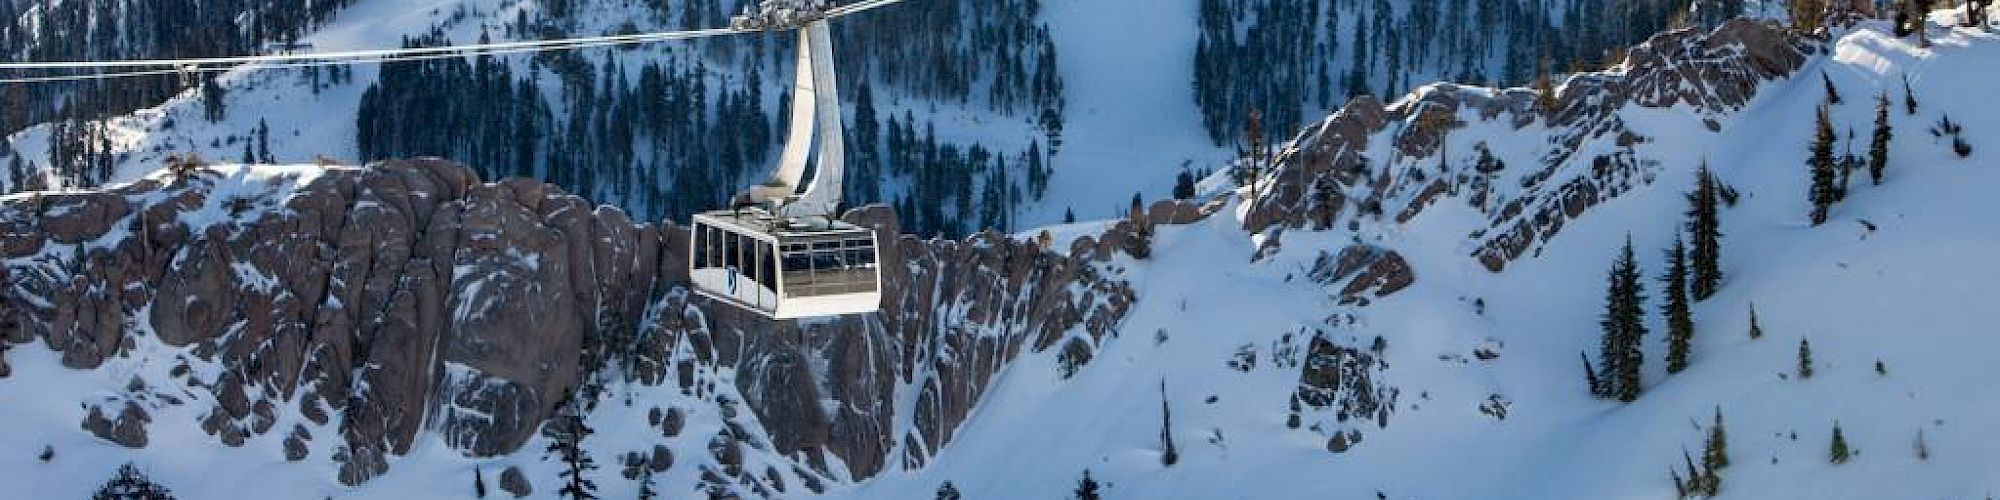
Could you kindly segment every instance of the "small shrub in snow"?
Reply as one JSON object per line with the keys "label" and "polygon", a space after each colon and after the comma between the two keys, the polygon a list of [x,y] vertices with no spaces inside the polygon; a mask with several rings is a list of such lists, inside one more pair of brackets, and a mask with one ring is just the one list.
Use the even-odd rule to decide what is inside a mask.
{"label": "small shrub in snow", "polygon": [[1830,462],[1834,464],[1845,464],[1851,457],[1851,451],[1841,429],[1840,425],[1836,422],[1833,427],[1829,455]]}

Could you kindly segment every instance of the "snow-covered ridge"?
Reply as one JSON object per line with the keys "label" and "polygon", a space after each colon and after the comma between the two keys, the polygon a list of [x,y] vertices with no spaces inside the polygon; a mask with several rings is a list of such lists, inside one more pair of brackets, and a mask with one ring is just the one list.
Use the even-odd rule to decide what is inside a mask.
{"label": "snow-covered ridge", "polygon": [[1440,200],[1459,200],[1491,220],[1487,227],[1467,236],[1482,246],[1472,255],[1494,272],[1562,229],[1563,220],[1649,180],[1661,165],[1638,150],[1653,139],[1650,118],[1693,121],[1716,133],[1770,81],[1786,78],[1818,50],[1818,43],[1794,38],[1779,27],[1751,20],[1735,20],[1708,32],[1686,29],[1660,34],[1630,50],[1627,61],[1604,71],[1574,75],[1543,100],[1533,88],[1498,89],[1442,84],[1424,86],[1386,106],[1364,95],[1302,134],[1276,155],[1275,167],[1261,181],[1261,194],[1247,213],[1247,228],[1261,232],[1274,226],[1361,229],[1392,216],[1395,225],[1406,223]]}

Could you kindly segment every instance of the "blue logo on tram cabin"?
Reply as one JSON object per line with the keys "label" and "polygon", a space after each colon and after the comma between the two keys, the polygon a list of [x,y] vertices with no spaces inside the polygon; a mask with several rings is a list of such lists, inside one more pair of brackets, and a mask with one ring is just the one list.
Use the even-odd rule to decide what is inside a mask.
{"label": "blue logo on tram cabin", "polygon": [[727,269],[727,285],[729,293],[733,296],[737,293],[737,286],[739,271],[737,267],[733,266],[729,266]]}

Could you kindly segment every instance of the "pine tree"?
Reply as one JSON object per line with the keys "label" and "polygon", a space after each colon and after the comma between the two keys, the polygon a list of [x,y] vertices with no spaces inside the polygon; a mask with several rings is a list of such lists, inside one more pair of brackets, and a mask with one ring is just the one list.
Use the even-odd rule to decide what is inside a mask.
{"label": "pine tree", "polygon": [[1719,215],[1722,189],[1708,165],[1704,161],[1698,170],[1695,190],[1687,196],[1690,206],[1687,215],[1689,219],[1687,225],[1692,240],[1689,255],[1691,269],[1689,289],[1695,301],[1705,300],[1717,292],[1723,275],[1719,264],[1720,242],[1721,237]]}
{"label": "pine tree", "polygon": [[1753,302],[1749,308],[1750,323],[1748,333],[1749,337],[1754,340],[1761,338],[1763,334]]}
{"label": "pine tree", "polygon": [[483,480],[483,473],[481,469],[475,466],[474,490],[476,498],[485,498],[487,494],[487,487]]}
{"label": "pine tree", "polygon": [[1683,498],[1690,496],[1699,496],[1707,492],[1706,483],[1711,471],[1705,471],[1697,467],[1690,453],[1684,447],[1683,452],[1684,466],[1689,474],[1681,488]]}
{"label": "pine tree", "polygon": [[962,495],[951,480],[946,480],[940,486],[936,492],[935,497],[936,500],[962,500]]}
{"label": "pine tree", "polygon": [[1727,452],[1727,437],[1719,405],[1715,410],[1714,416],[1708,439],[1705,445],[1704,462],[1705,467],[1718,470],[1729,466],[1730,462]]}
{"label": "pine tree", "polygon": [[1666,367],[1669,374],[1679,373],[1687,367],[1691,341],[1695,333],[1688,298],[1688,277],[1687,252],[1683,240],[1677,236],[1672,247],[1667,250],[1668,270],[1660,279],[1666,284],[1665,299],[1662,311],[1667,327],[1667,338],[1669,349],[1665,359]]}
{"label": "pine tree", "polygon": [[1832,432],[1829,457],[1832,464],[1845,464],[1850,458],[1851,452],[1842,430],[1838,422],[1836,420]]}
{"label": "pine tree", "polygon": [[1171,415],[1171,411],[1167,401],[1165,383],[1163,379],[1161,385],[1163,422],[1161,433],[1161,440],[1163,449],[1162,460],[1163,466],[1171,467],[1178,462],[1178,453],[1173,439]]}
{"label": "pine tree", "polygon": [[637,493],[638,500],[653,500],[659,497],[654,488],[653,471],[649,468],[645,468],[639,481],[639,487]]}
{"label": "pine tree", "polygon": [[1811,172],[1811,187],[1809,191],[1809,200],[1812,204],[1811,221],[1813,227],[1826,223],[1831,205],[1838,200],[1838,188],[1835,184],[1837,177],[1835,160],[1833,154],[1834,132],[1826,106],[1821,106],[1817,109],[1815,138],[1810,148],[1811,155],[1808,162]]}
{"label": "pine tree", "polygon": [[1099,489],[1099,485],[1091,476],[1090,471],[1086,469],[1074,492],[1074,500],[1101,500]]}
{"label": "pine tree", "polygon": [[595,432],[587,426],[581,416],[584,412],[583,405],[577,401],[573,395],[566,394],[560,405],[566,407],[567,415],[560,416],[566,428],[556,434],[547,451],[558,455],[567,467],[558,475],[566,480],[557,495],[574,500],[590,500],[598,498],[595,494],[596,486],[585,474],[597,468],[593,460],[581,446],[581,441]]}
{"label": "pine tree", "polygon": [[1801,379],[1808,379],[1813,376],[1814,370],[1811,350],[1809,340],[1802,338],[1800,344],[1798,355],[1798,365],[1797,372]]}
{"label": "pine tree", "polygon": [[1074,224],[1077,220],[1076,216],[1074,213],[1073,208],[1066,208],[1063,219],[1063,223],[1068,224]]}
{"label": "pine tree", "polygon": [[112,478],[102,485],[92,496],[92,500],[170,500],[174,498],[169,489],[147,477],[133,464],[129,462],[120,467]]}
{"label": "pine tree", "polygon": [[1825,94],[1825,103],[1828,105],[1839,105],[1843,103],[1841,96],[1833,82],[1831,81],[1830,76],[1827,72],[1822,71],[1822,77]]}
{"label": "pine tree", "polygon": [[1627,242],[1609,274],[1605,312],[1600,323],[1603,330],[1600,361],[1602,368],[1599,375],[1600,397],[1617,399],[1624,402],[1636,401],[1641,392],[1641,369],[1644,358],[1639,344],[1646,331],[1643,318],[1643,285],[1629,234]]}
{"label": "pine tree", "polygon": [[1912,116],[1916,115],[1918,107],[1918,103],[1908,77],[1907,73],[1902,75],[1902,82],[1904,89],[1906,114]]}
{"label": "pine tree", "polygon": [[1196,193],[1196,182],[1194,174],[1185,168],[1183,168],[1176,178],[1172,193],[1174,199],[1183,200],[1192,199]]}
{"label": "pine tree", "polygon": [[1545,57],[1539,61],[1537,74],[1533,83],[1533,89],[1536,94],[1535,102],[1537,109],[1541,111],[1544,117],[1553,116],[1559,104],[1550,73],[1550,61]]}
{"label": "pine tree", "polygon": [[1873,184],[1880,185],[1885,170],[1888,162],[1888,149],[1893,136],[1892,126],[1889,121],[1889,102],[1887,92],[1878,93],[1875,120],[1875,127],[1872,135],[1869,156],[1869,171]]}
{"label": "pine tree", "polygon": [[1584,371],[1586,375],[1587,386],[1591,394],[1601,397],[1604,395],[1604,389],[1596,371],[1585,352],[1580,351],[1579,353],[1582,360]]}

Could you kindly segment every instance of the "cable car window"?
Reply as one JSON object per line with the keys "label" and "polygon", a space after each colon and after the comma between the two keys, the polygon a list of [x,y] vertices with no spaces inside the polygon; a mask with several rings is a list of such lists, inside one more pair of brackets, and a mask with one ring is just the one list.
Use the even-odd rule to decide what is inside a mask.
{"label": "cable car window", "polygon": [[815,250],[827,250],[840,248],[840,241],[821,241],[812,243],[812,248]]}
{"label": "cable car window", "polygon": [[725,251],[728,234],[720,228],[711,226],[708,231],[709,236],[708,241],[708,245],[710,250],[709,255],[708,266],[712,268],[721,268],[725,265],[726,255]]}
{"label": "cable car window", "polygon": [[767,244],[760,243],[758,247],[758,271],[756,275],[756,282],[768,290],[777,290],[776,280],[777,276],[776,265],[778,258],[771,250],[774,246]]}
{"label": "cable car window", "polygon": [[698,223],[693,226],[690,236],[692,238],[691,247],[693,254],[689,256],[692,267],[697,268],[705,268],[709,251],[708,253],[706,246],[707,242],[707,227]]}
{"label": "cable car window", "polygon": [[723,234],[723,268],[740,269],[740,246],[739,237],[734,234]]}
{"label": "cable car window", "polygon": [[812,254],[813,267],[816,277],[823,274],[828,274],[842,270],[845,266],[842,261],[838,252],[816,252]]}

